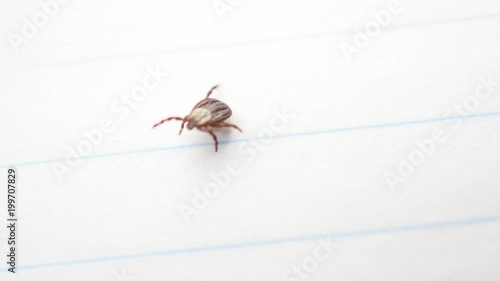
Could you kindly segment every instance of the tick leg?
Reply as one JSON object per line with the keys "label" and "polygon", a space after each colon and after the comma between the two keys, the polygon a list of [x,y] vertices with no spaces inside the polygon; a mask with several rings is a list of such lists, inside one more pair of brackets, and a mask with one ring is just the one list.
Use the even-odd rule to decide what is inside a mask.
{"label": "tick leg", "polygon": [[180,136],[184,128],[184,126],[187,121],[187,115],[186,118],[185,116],[183,120],[182,118],[182,122],[180,132],[179,130],[179,134]]}
{"label": "tick leg", "polygon": [[243,131],[237,126],[233,124],[222,122],[224,123],[222,123],[216,126],[221,127],[229,127],[239,130],[241,132]]}
{"label": "tick leg", "polygon": [[209,131],[211,130],[207,131],[213,138],[213,139],[215,143],[215,150],[217,153],[218,149],[218,140],[216,136],[213,132],[214,131]]}
{"label": "tick leg", "polygon": [[207,98],[211,95],[213,91],[219,87],[219,85],[216,85],[212,87],[207,94],[206,98]]}
{"label": "tick leg", "polygon": [[182,121],[183,121],[183,118],[179,117],[171,117],[167,118],[154,125],[153,128],[154,128],[164,123],[165,122],[173,120]]}

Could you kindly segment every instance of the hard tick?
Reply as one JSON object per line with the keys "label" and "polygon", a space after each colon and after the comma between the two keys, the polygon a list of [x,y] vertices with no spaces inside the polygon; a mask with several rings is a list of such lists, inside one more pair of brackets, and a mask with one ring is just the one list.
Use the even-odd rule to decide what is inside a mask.
{"label": "hard tick", "polygon": [[181,117],[169,117],[159,122],[152,127],[154,128],[166,122],[173,120],[182,121],[181,127],[179,135],[182,133],[185,123],[187,123],[187,127],[190,131],[194,128],[209,133],[212,137],[215,143],[215,151],[218,152],[218,141],[217,137],[212,130],[219,128],[226,127],[234,128],[242,132],[242,131],[238,126],[225,122],[232,114],[231,109],[224,103],[215,99],[209,98],[212,93],[219,85],[216,85],[210,89],[206,96],[207,97],[196,104],[188,115],[183,118]]}

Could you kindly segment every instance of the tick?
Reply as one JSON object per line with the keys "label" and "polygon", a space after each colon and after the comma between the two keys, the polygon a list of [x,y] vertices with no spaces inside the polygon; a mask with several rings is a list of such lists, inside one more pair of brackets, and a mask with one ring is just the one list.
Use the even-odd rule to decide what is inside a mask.
{"label": "tick", "polygon": [[169,117],[159,122],[152,127],[154,128],[170,120],[182,121],[181,128],[179,134],[180,136],[186,123],[189,130],[196,128],[201,131],[209,133],[212,137],[215,143],[215,151],[218,152],[218,140],[213,131],[215,129],[225,127],[235,128],[241,132],[243,131],[236,125],[224,122],[232,115],[231,109],[224,103],[216,99],[210,98],[210,96],[214,90],[218,88],[219,84],[210,89],[206,96],[207,97],[196,104],[188,115],[183,118],[181,117]]}

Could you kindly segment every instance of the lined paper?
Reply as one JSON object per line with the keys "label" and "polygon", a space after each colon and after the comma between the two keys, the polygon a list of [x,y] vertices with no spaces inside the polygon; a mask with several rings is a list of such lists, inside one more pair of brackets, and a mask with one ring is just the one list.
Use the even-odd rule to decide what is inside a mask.
{"label": "lined paper", "polygon": [[[0,57],[1,128],[0,165],[4,171],[15,166],[22,180],[18,184],[18,261],[15,275],[7,271],[7,228],[0,230],[2,280],[220,280],[499,280],[500,224],[499,186],[500,58],[500,6],[497,1],[312,1],[200,1],[181,3],[150,1],[52,1],[4,3],[0,13],[2,38]],[[226,103],[234,113],[228,122],[239,126],[243,133],[230,129],[216,130],[220,150],[216,153],[211,135],[186,128],[179,137],[180,122],[171,121],[152,130],[152,125],[169,116],[184,117],[212,86],[221,85],[211,96]],[[6,200],[1,200],[0,209],[6,214]]]}

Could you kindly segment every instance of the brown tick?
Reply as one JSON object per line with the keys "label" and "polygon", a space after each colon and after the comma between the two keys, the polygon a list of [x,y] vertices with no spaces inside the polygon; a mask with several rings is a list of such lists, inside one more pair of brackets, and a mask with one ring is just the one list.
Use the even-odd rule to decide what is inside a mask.
{"label": "brown tick", "polygon": [[229,119],[232,114],[231,109],[224,103],[218,100],[210,98],[209,97],[212,93],[219,85],[216,85],[210,89],[205,99],[202,100],[195,105],[189,115],[185,116],[184,118],[180,117],[170,117],[163,120],[153,126],[153,129],[165,122],[173,120],[182,121],[181,128],[179,134],[180,136],[187,121],[187,128],[190,130],[194,128],[208,133],[212,136],[215,143],[215,151],[218,152],[218,140],[216,135],[214,134],[213,129],[225,127],[229,127],[234,128],[242,132],[242,131],[238,126],[224,122],[225,120]]}

